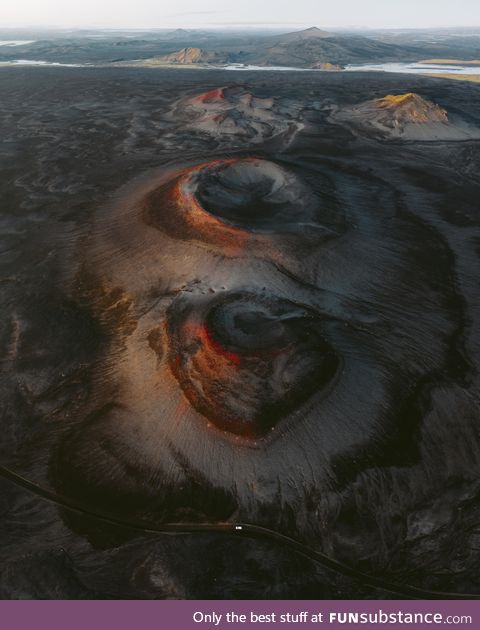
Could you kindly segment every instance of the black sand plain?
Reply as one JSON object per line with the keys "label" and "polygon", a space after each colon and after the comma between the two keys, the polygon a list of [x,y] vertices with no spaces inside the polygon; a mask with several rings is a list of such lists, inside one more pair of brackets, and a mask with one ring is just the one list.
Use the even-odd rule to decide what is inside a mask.
{"label": "black sand plain", "polygon": [[[84,68],[0,68],[1,249],[0,262],[1,423],[0,597],[5,598],[312,598],[475,597],[480,596],[480,411],[479,407],[480,323],[480,145],[474,131],[480,127],[480,86],[411,75]],[[331,113],[372,99],[413,92],[445,109],[452,124],[472,133],[460,140],[390,138],[346,125]],[[196,121],[191,99],[228,85],[234,105],[254,97],[261,113],[245,120],[245,107],[235,105],[219,132],[216,117]]]}

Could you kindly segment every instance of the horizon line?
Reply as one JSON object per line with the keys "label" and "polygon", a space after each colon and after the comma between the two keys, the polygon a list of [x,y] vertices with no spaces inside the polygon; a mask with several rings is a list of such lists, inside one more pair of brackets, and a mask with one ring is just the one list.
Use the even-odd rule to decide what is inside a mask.
{"label": "horizon line", "polygon": [[303,22],[279,22],[275,23],[265,22],[216,22],[218,23],[192,24],[178,24],[158,26],[146,25],[132,25],[126,26],[94,24],[67,25],[51,24],[41,24],[13,23],[0,26],[0,31],[11,29],[31,29],[66,30],[72,31],[77,30],[129,31],[162,31],[189,30],[211,30],[239,28],[243,30],[248,29],[277,30],[283,26],[288,27],[297,27],[301,30],[312,28],[318,28],[322,30],[362,30],[366,31],[387,30],[441,30],[464,29],[472,30],[480,29],[480,25],[455,24],[455,25],[448,24],[432,26],[413,26],[405,25],[393,26],[343,25],[327,25],[319,27]]}

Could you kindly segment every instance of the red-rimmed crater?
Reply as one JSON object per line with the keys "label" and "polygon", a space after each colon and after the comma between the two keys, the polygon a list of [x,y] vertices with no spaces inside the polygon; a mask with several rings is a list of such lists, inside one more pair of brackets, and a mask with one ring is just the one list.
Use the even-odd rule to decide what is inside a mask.
{"label": "red-rimmed crater", "polygon": [[244,292],[239,292],[209,299],[202,295],[180,297],[171,305],[168,318],[169,362],[172,371],[193,407],[219,429],[248,438],[260,438],[285,417],[328,383],[336,372],[338,360],[335,352],[325,337],[324,322],[313,310],[280,298]]}
{"label": "red-rimmed crater", "polygon": [[292,173],[270,161],[259,159],[244,159],[212,165],[199,171],[192,182],[197,200],[206,211],[227,223],[246,230],[273,232],[292,228],[298,223],[314,220],[317,204],[311,190]]}
{"label": "red-rimmed crater", "polygon": [[183,170],[174,178],[148,194],[144,199],[143,208],[146,219],[149,223],[177,238],[186,239],[199,239],[215,244],[242,246],[261,234],[300,233],[315,224],[318,228],[319,199],[311,188],[294,173],[280,165],[265,159],[249,157],[211,161]]}

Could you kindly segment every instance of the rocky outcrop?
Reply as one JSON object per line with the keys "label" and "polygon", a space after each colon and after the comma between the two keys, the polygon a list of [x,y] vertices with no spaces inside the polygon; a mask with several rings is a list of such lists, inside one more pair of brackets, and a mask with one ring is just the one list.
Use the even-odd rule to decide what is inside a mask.
{"label": "rocky outcrop", "polygon": [[447,111],[436,104],[414,93],[407,93],[399,95],[388,95],[382,98],[374,100],[367,109],[377,112],[377,121],[387,127],[398,128],[410,124],[449,123]]}
{"label": "rocky outcrop", "polygon": [[207,63],[215,61],[218,56],[215,53],[206,51],[200,48],[192,47],[187,47],[173,53],[172,53],[159,58],[168,63],[188,64]]}
{"label": "rocky outcrop", "polygon": [[446,140],[459,140],[478,137],[478,130],[470,127],[462,121],[451,121],[447,111],[435,103],[415,93],[408,92],[402,94],[394,95],[390,94],[383,97],[363,102],[355,106],[340,108],[334,107],[331,115],[331,119],[349,126],[356,133],[384,139],[393,139],[427,141]]}
{"label": "rocky outcrop", "polygon": [[340,71],[344,69],[341,65],[328,62],[324,62],[318,61],[319,62],[314,62],[311,67],[313,69],[321,70],[326,71]]}
{"label": "rocky outcrop", "polygon": [[177,103],[173,115],[176,120],[182,120],[184,125],[193,130],[199,131],[219,138],[226,137],[232,141],[236,139],[240,141],[248,139],[257,142],[284,133],[294,133],[303,126],[300,122],[298,109],[292,110],[281,106],[272,98],[261,98],[256,96],[243,86],[224,86],[184,99]]}

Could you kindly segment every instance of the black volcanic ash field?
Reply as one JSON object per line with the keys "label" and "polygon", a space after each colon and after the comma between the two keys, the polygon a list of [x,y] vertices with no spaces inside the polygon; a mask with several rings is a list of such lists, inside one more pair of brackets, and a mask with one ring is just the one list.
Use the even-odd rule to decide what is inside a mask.
{"label": "black volcanic ash field", "polygon": [[[142,524],[249,522],[289,536],[357,570],[384,580],[435,591],[480,594],[478,527],[480,488],[479,342],[479,125],[480,87],[411,76],[292,74],[281,83],[276,73],[243,73],[237,90],[232,73],[120,69],[1,69],[2,98],[1,189],[3,203],[0,269],[2,378],[2,462],[41,486],[84,507],[79,512],[59,508],[5,480],[2,485],[0,596],[7,598],[253,598],[383,597],[367,580],[330,572],[273,541],[207,533],[153,537],[103,522],[88,513],[101,512]],[[395,119],[410,125],[408,135],[372,132],[376,99],[402,93],[419,94]],[[411,133],[412,102],[427,111],[447,111],[432,133],[427,119],[420,134]],[[202,114],[186,129],[185,118],[194,106]],[[368,125],[358,119],[368,109]]]}

